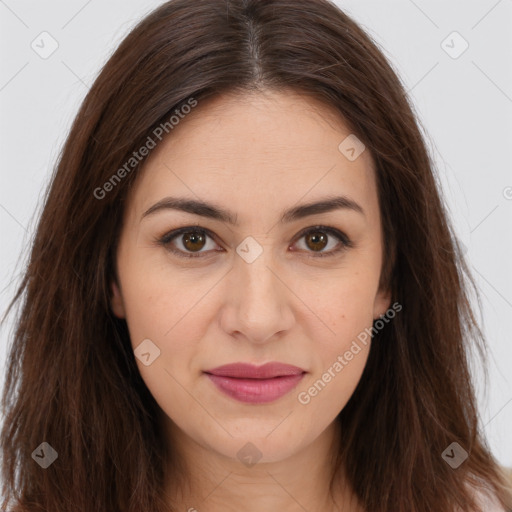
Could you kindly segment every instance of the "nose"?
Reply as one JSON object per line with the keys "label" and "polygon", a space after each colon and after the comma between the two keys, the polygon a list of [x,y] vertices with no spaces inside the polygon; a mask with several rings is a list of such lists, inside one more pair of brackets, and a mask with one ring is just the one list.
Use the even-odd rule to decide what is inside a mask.
{"label": "nose", "polygon": [[290,330],[295,320],[292,303],[294,295],[283,273],[272,262],[270,249],[266,248],[258,258],[250,263],[237,255],[233,264],[233,269],[228,273],[226,285],[226,298],[221,317],[221,326],[229,335],[246,339],[252,343],[263,344]]}

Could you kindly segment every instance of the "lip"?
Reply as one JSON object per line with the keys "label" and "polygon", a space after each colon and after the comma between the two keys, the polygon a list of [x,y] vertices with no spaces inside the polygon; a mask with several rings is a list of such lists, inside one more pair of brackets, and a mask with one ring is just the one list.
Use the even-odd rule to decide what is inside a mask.
{"label": "lip", "polygon": [[272,362],[259,366],[243,363],[236,363],[224,365],[204,372],[218,389],[227,395],[239,401],[247,403],[267,403],[275,401],[288,393],[302,380],[306,371],[296,366],[276,362]]}

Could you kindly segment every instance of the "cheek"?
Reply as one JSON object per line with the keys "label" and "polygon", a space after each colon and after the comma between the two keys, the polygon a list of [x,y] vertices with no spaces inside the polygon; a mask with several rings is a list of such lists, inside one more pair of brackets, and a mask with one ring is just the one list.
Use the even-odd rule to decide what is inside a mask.
{"label": "cheek", "polygon": [[316,363],[310,374],[297,391],[297,400],[306,411],[309,417],[320,419],[322,423],[332,421],[344,407],[352,395],[361,377],[367,362],[371,341],[371,323],[369,328],[361,323],[356,326],[346,327],[342,335],[337,334],[335,340],[329,339],[320,340],[315,350],[317,355]]}
{"label": "cheek", "polygon": [[[124,286],[126,317],[132,345],[135,351],[136,361],[140,374],[150,392],[163,411],[178,423],[192,415],[201,418],[201,408],[195,409],[197,404],[191,397],[195,380],[199,374],[198,368],[194,365],[199,349],[200,340],[204,338],[204,330],[208,326],[200,300],[207,292],[206,284],[187,285],[178,279],[163,278],[162,273],[156,270],[151,272],[133,273]],[[150,340],[149,349],[143,351],[138,348],[143,340]],[[151,352],[150,365],[147,360],[136,355]],[[186,430],[187,424],[181,425]]]}
{"label": "cheek", "polygon": [[137,357],[138,348],[143,340],[148,339],[157,347],[153,350],[159,355],[150,366],[146,366],[143,361],[136,357],[136,361],[141,375],[156,400],[169,412],[169,408],[178,408],[190,402],[190,396],[183,389],[192,389],[194,381],[201,373],[202,368],[198,367],[202,349],[201,342],[207,338],[207,330],[214,320],[215,308],[212,304],[214,288],[219,276],[212,274],[199,276],[197,272],[170,272],[158,265],[149,265],[146,261],[144,265],[127,265],[124,269],[123,293],[127,323],[133,348]]}
{"label": "cheek", "polygon": [[[214,276],[202,277],[185,272],[179,273],[168,273],[157,267],[153,268],[149,265],[138,267],[133,265],[125,269],[123,285],[123,295],[126,312],[126,319],[131,333],[136,338],[142,336],[150,338],[150,334],[162,341],[163,345],[168,344],[169,340],[174,339],[173,343],[178,343],[187,341],[179,334],[184,329],[185,324],[187,328],[199,326],[197,312],[202,309],[202,303],[215,284]],[[195,316],[194,321],[190,319]]]}
{"label": "cheek", "polygon": [[378,286],[378,273],[369,268],[365,271],[361,269],[354,269],[341,273],[335,278],[319,279],[316,286],[312,288],[303,288],[300,292],[302,296],[307,298],[307,302],[315,315],[310,322],[311,339],[317,339],[320,335],[324,340],[324,354],[343,349],[345,343],[356,336],[365,328],[372,325],[374,304]]}
{"label": "cheek", "polygon": [[377,273],[356,270],[336,281],[324,281],[322,289],[316,289],[314,293],[309,295],[309,300],[314,306],[315,316],[311,316],[309,337],[314,342],[311,352],[314,363],[311,374],[297,392],[298,401],[312,417],[322,418],[326,421],[334,419],[350,398],[360,379],[367,361],[371,342],[371,329],[373,321],[373,307],[377,285]]}

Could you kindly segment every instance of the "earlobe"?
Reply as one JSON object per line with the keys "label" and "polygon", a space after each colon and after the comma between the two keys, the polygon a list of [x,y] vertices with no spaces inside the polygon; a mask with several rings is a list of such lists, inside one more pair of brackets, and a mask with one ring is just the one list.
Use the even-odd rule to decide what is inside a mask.
{"label": "earlobe", "polygon": [[375,320],[383,316],[391,306],[391,294],[390,290],[379,290],[375,298],[373,314],[373,319]]}
{"label": "earlobe", "polygon": [[111,281],[111,309],[115,316],[119,318],[125,318],[125,311],[123,299],[118,285],[115,281]]}

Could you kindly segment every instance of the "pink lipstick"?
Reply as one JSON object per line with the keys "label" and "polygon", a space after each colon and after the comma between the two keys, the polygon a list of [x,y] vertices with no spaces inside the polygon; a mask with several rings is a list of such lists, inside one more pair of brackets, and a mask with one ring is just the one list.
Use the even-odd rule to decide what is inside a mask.
{"label": "pink lipstick", "polygon": [[204,372],[220,391],[237,400],[247,403],[268,403],[277,400],[292,390],[305,375],[306,371],[298,367],[282,363],[273,362],[258,366],[245,363],[236,363],[224,365]]}

